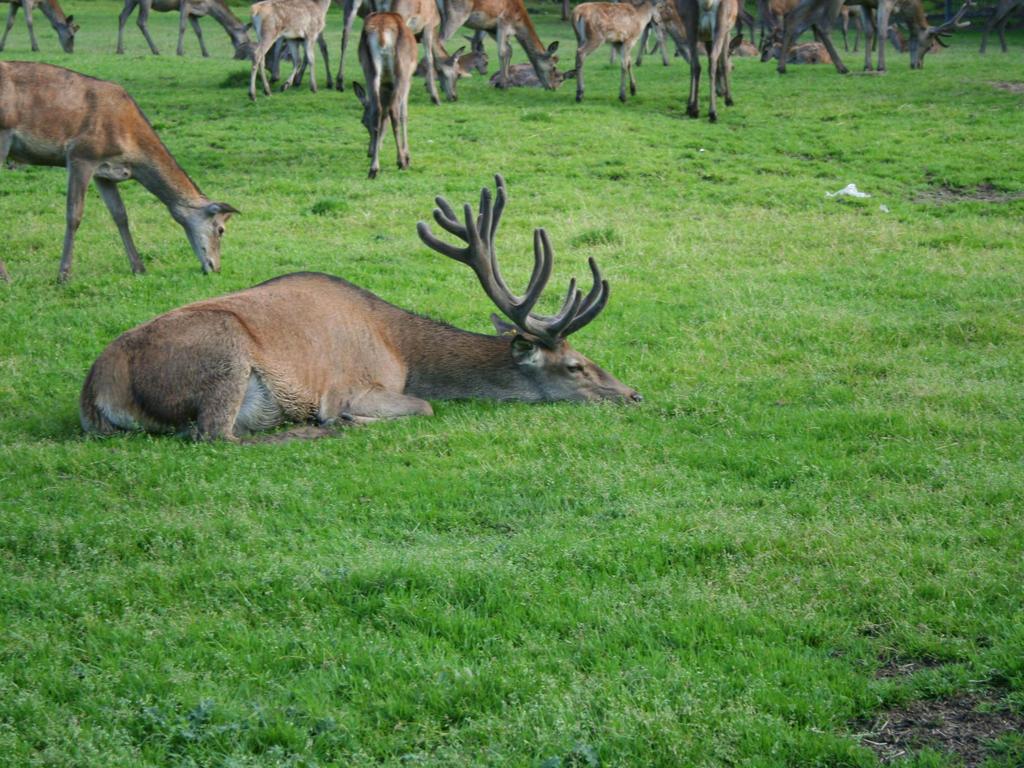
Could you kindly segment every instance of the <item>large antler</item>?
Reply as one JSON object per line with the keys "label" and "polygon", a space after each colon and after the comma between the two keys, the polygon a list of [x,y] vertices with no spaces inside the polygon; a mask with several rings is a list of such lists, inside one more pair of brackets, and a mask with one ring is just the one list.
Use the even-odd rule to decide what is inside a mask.
{"label": "large antler", "polygon": [[928,34],[934,36],[937,42],[944,47],[948,47],[947,43],[944,42],[943,37],[951,35],[955,31],[970,26],[970,21],[960,21],[972,5],[972,0],[967,0],[964,4],[952,18],[935,27],[930,26],[927,30]]}
{"label": "large antler", "polygon": [[435,198],[437,206],[433,213],[435,221],[444,229],[467,243],[467,247],[456,247],[437,238],[427,223],[422,221],[417,224],[417,232],[425,244],[435,251],[466,264],[472,268],[489,298],[520,330],[535,337],[547,346],[553,347],[563,338],[585,326],[601,312],[608,299],[609,287],[592,257],[589,262],[594,284],[586,297],[576,287],[576,278],[571,279],[565,301],[557,314],[548,316],[532,314],[532,309],[549,280],[553,264],[553,251],[546,231],[542,227],[534,230],[534,267],[525,295],[519,298],[511,292],[500,273],[494,247],[494,237],[507,200],[505,184],[502,175],[495,175],[496,193],[493,205],[490,189],[482,189],[478,216],[474,219],[470,204],[464,204],[464,223],[460,222],[448,201],[439,196]]}

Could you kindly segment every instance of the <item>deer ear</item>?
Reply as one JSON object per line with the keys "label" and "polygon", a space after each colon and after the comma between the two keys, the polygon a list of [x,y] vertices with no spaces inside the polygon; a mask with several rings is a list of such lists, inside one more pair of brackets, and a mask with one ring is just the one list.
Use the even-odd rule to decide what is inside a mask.
{"label": "deer ear", "polygon": [[219,202],[215,202],[207,205],[204,210],[208,215],[213,216],[219,214],[226,214],[228,215],[240,213],[238,210],[229,204]]}
{"label": "deer ear", "polygon": [[353,90],[355,94],[361,103],[365,106],[367,103],[367,95],[365,90],[361,84],[357,82],[353,82]]}
{"label": "deer ear", "polygon": [[511,352],[514,362],[519,365],[536,365],[540,354],[538,345],[529,339],[521,335],[517,334],[513,339],[511,345]]}
{"label": "deer ear", "polygon": [[450,58],[455,59],[462,55],[466,48],[466,46],[462,46],[452,53]]}
{"label": "deer ear", "polygon": [[496,331],[499,336],[516,335],[519,333],[518,328],[514,325],[507,322],[496,314],[492,313],[490,316],[491,321]]}
{"label": "deer ear", "polygon": [[74,14],[66,16],[65,21],[69,25],[73,22],[74,18]]}
{"label": "deer ear", "polygon": [[738,33],[730,42],[729,47],[730,52],[734,51],[741,45],[743,41],[743,37],[742,33]]}
{"label": "deer ear", "polygon": [[548,46],[547,50],[547,54],[550,56],[556,52],[559,46],[559,41],[556,40]]}

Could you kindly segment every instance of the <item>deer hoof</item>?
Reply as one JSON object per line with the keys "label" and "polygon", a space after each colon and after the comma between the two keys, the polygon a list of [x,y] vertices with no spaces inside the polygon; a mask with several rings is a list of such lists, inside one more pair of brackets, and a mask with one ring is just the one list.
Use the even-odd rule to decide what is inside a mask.
{"label": "deer hoof", "polygon": [[708,116],[709,118],[709,122],[714,123],[718,122],[717,121],[717,113],[713,111],[711,111]]}
{"label": "deer hoof", "polygon": [[730,97],[726,97],[725,102],[727,106],[733,106],[734,102],[732,98]]}
{"label": "deer hoof", "polygon": [[369,172],[368,177],[370,179],[375,179],[378,173],[378,169],[372,168],[371,168]]}
{"label": "deer hoof", "polygon": [[584,95],[583,92],[577,92],[576,97],[575,101],[580,104],[583,100]]}

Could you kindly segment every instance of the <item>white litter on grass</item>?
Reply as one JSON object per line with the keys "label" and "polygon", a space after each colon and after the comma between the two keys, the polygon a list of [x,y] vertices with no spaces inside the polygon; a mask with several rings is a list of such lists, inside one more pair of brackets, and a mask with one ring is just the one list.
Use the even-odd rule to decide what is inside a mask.
{"label": "white litter on grass", "polygon": [[879,205],[879,210],[884,213],[889,213],[890,209],[884,204]]}
{"label": "white litter on grass", "polygon": [[842,189],[835,192],[826,192],[825,197],[838,197],[845,196],[857,198],[868,198],[872,196],[867,193],[860,191],[855,184],[851,183]]}

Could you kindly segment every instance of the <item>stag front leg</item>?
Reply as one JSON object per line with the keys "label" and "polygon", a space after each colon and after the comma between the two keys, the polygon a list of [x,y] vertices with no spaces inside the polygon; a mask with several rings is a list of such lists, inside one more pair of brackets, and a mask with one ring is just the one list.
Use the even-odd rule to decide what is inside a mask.
{"label": "stag front leg", "polygon": [[433,416],[432,406],[428,402],[419,398],[382,389],[375,389],[355,395],[347,403],[342,403],[340,416],[344,420],[362,424],[382,419],[390,419],[421,415],[422,416]]}
{"label": "stag front leg", "polygon": [[32,51],[37,53],[39,49],[37,41],[34,33],[33,14],[33,0],[22,0],[24,12],[28,29]]}
{"label": "stag front leg", "polygon": [[576,96],[576,102],[583,102],[585,88],[584,73],[584,66],[586,57],[601,45],[601,39],[585,39],[578,42],[575,62],[577,83]]}
{"label": "stag front leg", "polygon": [[145,273],[145,268],[140,258],[130,233],[126,210],[115,182],[106,179],[96,178],[95,182],[100,194],[110,213],[117,227],[127,254],[133,273],[140,274]]}
{"label": "stag front leg", "polygon": [[0,51],[3,51],[9,34],[14,25],[17,12],[20,6],[16,3],[9,4],[9,9],[7,17],[6,26],[2,39],[0,39]]}
{"label": "stag front leg", "polygon": [[206,48],[201,26],[198,17],[194,16],[189,16],[189,22],[198,40],[202,57],[209,57],[208,49]]}
{"label": "stag front leg", "polygon": [[151,50],[154,55],[159,55],[159,51],[156,46],[148,30],[148,19],[151,8],[151,0],[140,0],[140,4],[139,13],[137,21],[137,25],[142,32]]}
{"label": "stag front leg", "polygon": [[74,239],[84,211],[84,207],[86,190],[94,170],[92,165],[76,161],[70,158],[67,163],[68,173],[67,205],[66,218],[66,230],[59,272],[59,282],[64,283],[69,278],[72,263]]}
{"label": "stag front leg", "polygon": [[837,72],[840,74],[847,74],[849,70],[842,61],[838,52],[831,39],[828,27],[814,25],[813,28],[820,37],[822,42],[832,59]]}

